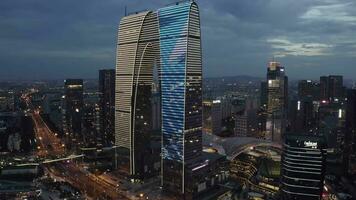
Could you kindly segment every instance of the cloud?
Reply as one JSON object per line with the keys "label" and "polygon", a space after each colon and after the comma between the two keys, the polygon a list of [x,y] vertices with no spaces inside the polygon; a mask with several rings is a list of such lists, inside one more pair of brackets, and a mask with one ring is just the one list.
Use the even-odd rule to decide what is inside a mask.
{"label": "cloud", "polygon": [[[197,0],[200,10],[202,30],[203,65],[204,76],[245,75],[265,76],[267,63],[275,54],[286,67],[289,77],[301,78],[305,76],[304,69],[313,68],[308,75],[316,77],[325,73],[336,73],[351,76],[356,73],[356,39],[355,34],[356,30],[355,19],[356,2],[351,0],[227,0],[211,1]],[[117,34],[119,20],[124,15],[125,5],[129,12],[147,9],[154,10],[176,0],[107,0],[103,1],[91,0],[65,0],[57,1],[35,0],[18,1],[10,0],[0,0],[0,9],[0,78],[60,78],[73,77],[94,78],[98,76],[97,70],[105,66],[113,69],[115,65]],[[23,69],[34,71],[41,69],[41,73],[26,74],[22,73]]]}
{"label": "cloud", "polygon": [[310,7],[304,14],[299,17],[302,19],[307,21],[305,22],[326,21],[338,23],[342,23],[350,25],[356,25],[356,13],[354,9],[350,12],[350,8],[355,8],[355,2],[346,2],[346,3],[338,1],[326,1],[328,2],[324,5],[318,5]]}
{"label": "cloud", "polygon": [[303,43],[293,42],[287,39],[279,38],[274,38],[272,39],[268,39],[267,42],[271,44],[273,49],[275,50],[273,54],[277,57],[294,56],[327,56],[331,54],[330,50],[333,46],[328,44],[316,43]]}

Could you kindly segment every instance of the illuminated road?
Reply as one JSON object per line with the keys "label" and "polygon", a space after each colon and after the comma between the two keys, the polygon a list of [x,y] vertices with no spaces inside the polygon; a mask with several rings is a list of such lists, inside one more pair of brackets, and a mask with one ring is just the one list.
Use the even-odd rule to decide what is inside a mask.
{"label": "illuminated road", "polygon": [[[79,189],[85,194],[90,197],[94,199],[123,199],[121,200],[130,199],[125,196],[123,192],[118,190],[118,188],[114,185],[104,181],[98,178],[92,174],[83,170],[82,168],[71,161],[66,161],[62,162],[58,162],[49,164],[45,164],[47,171],[51,174],[62,178],[73,185]],[[51,131],[43,120],[38,111],[35,111],[32,115],[35,127],[35,133],[38,144],[37,153],[38,156],[44,158],[58,158],[65,157],[65,147],[61,141],[56,134]]]}
{"label": "illuminated road", "polygon": [[35,132],[37,143],[38,141],[40,145],[37,148],[37,155],[40,157],[46,157],[50,156],[57,157],[63,157],[65,154],[65,148],[64,144],[62,144],[60,140],[48,127],[43,120],[38,111],[36,111],[31,115],[34,123],[35,128]]}

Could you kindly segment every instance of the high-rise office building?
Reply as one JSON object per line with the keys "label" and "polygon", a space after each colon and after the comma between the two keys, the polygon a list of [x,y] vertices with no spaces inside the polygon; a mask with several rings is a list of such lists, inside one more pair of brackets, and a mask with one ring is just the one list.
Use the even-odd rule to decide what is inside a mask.
{"label": "high-rise office building", "polygon": [[323,101],[319,103],[317,111],[317,126],[319,130],[324,134],[329,149],[328,153],[328,157],[332,156],[341,158],[342,148],[343,144],[345,121],[345,104],[338,102],[333,102]]}
{"label": "high-rise office building", "polygon": [[285,138],[283,149],[281,167],[281,184],[280,191],[282,200],[321,200],[324,182],[326,159],[326,145],[322,137],[310,134],[288,134]]}
{"label": "high-rise office building", "polygon": [[350,174],[355,174],[356,172],[356,89],[351,89],[347,91],[347,102],[346,117],[345,130],[346,128],[345,138],[343,158],[344,169],[344,173],[345,175]]}
{"label": "high-rise office building", "polygon": [[266,81],[262,81],[260,85],[260,103],[262,108],[268,107],[267,106],[268,101],[267,88],[267,83]]}
{"label": "high-rise office building", "polygon": [[289,108],[291,109],[289,114],[292,122],[290,125],[290,128],[293,132],[298,131],[308,132],[309,131],[317,126],[317,111],[316,107],[315,102],[311,96],[306,96],[308,97],[301,98],[297,100],[291,101],[293,108]]}
{"label": "high-rise office building", "polygon": [[244,111],[243,113],[236,115],[235,126],[235,136],[241,137],[245,137],[248,136],[248,117]]}
{"label": "high-rise office building", "polygon": [[328,89],[328,77],[326,76],[321,76],[320,79],[320,100],[327,100],[329,98]]}
{"label": "high-rise office building", "polygon": [[342,76],[335,75],[331,75],[329,76],[321,76],[320,79],[320,100],[333,100],[331,101],[337,100],[337,101],[341,99],[344,95],[343,78]]}
{"label": "high-rise office building", "polygon": [[151,116],[152,110],[151,101],[153,77],[153,72],[154,66],[159,66],[159,37],[157,12],[145,11],[144,12],[136,13],[123,17],[120,23],[119,31],[116,72],[115,111],[115,144],[117,148],[119,156],[119,168],[125,173],[135,178],[143,178],[148,173],[149,163],[147,156],[149,152],[150,136],[152,129],[152,121]]}
{"label": "high-rise office building", "polygon": [[285,73],[285,68],[278,62],[270,62],[267,72],[267,94],[268,98],[267,109],[268,117],[267,115],[266,129],[266,133],[265,138],[276,142],[281,142],[283,136],[285,131],[286,125],[286,116],[288,97],[288,79]]}
{"label": "high-rise office building", "polygon": [[203,131],[206,133],[215,135],[219,135],[221,131],[222,125],[222,120],[221,105],[221,101],[219,100],[214,100],[212,101],[204,101],[203,104]]}
{"label": "high-rise office building", "polygon": [[328,81],[328,86],[329,98],[331,98],[333,100],[339,100],[343,97],[344,93],[343,82],[343,76],[331,75],[330,74]]}
{"label": "high-rise office building", "polygon": [[88,147],[92,147],[101,146],[101,138],[99,134],[100,128],[100,120],[99,103],[98,105],[99,100],[99,96],[97,92],[87,92],[85,93],[84,94],[84,98],[83,102],[84,102],[82,114],[82,124],[83,142],[83,146]]}
{"label": "high-rise office building", "polygon": [[115,123],[114,125],[115,107],[115,69],[104,69],[99,71],[99,93],[100,101],[99,99],[100,113],[100,130],[102,142],[104,146],[112,146],[114,142],[114,131]]}
{"label": "high-rise office building", "polygon": [[245,101],[243,109],[241,111],[235,112],[235,131],[234,131],[236,136],[238,136],[259,137],[258,132],[259,127],[258,124],[258,99],[256,98],[246,98]]}
{"label": "high-rise office building", "polygon": [[260,87],[260,109],[256,112],[257,116],[257,123],[258,123],[257,127],[258,131],[257,129],[258,134],[255,136],[260,137],[265,137],[266,135],[266,131],[267,115],[268,117],[267,111],[268,99],[268,95],[267,88],[268,90],[268,85],[267,81],[262,81]]}
{"label": "high-rise office building", "polygon": [[64,82],[64,103],[63,128],[66,135],[68,145],[69,149],[72,145],[80,145],[83,139],[82,130],[82,124],[83,102],[83,79],[66,79]]}
{"label": "high-rise office building", "polygon": [[300,80],[298,83],[298,95],[299,99],[307,98],[311,98],[314,100],[319,100],[320,92],[320,90],[319,83],[317,83],[311,80]]}
{"label": "high-rise office building", "polygon": [[163,139],[162,150],[162,158],[163,162],[162,169],[162,181],[164,189],[174,192],[185,194],[188,176],[187,167],[195,159],[201,155],[202,149],[202,63],[199,13],[197,3],[188,1],[176,4],[162,8],[158,10],[160,42],[161,70],[162,121],[162,135]]}

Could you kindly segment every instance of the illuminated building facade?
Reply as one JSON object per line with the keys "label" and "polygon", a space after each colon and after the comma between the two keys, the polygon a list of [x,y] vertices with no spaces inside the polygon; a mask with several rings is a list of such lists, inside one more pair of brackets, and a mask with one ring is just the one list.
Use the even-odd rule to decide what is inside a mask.
{"label": "illuminated building facade", "polygon": [[134,178],[142,178],[148,172],[148,159],[146,155],[149,153],[149,142],[152,129],[152,122],[151,115],[152,111],[151,100],[153,76],[153,69],[155,65],[159,69],[159,42],[157,12],[146,11],[145,12],[137,13],[122,18],[119,29],[119,38],[117,56],[116,79],[115,106],[115,144],[120,155],[118,163],[120,169]]}
{"label": "illuminated building facade", "polygon": [[288,79],[285,73],[285,68],[278,62],[270,62],[267,73],[267,112],[266,133],[265,138],[272,141],[277,142],[281,142],[285,131],[286,125],[286,116],[288,97]]}
{"label": "illuminated building facade", "polygon": [[161,88],[162,110],[162,181],[164,189],[175,192],[180,191],[181,194],[185,194],[188,175],[186,166],[193,162],[195,158],[201,156],[202,148],[202,63],[201,50],[200,23],[198,7],[196,3],[188,1],[165,7],[158,10],[160,41],[161,71]]}
{"label": "illuminated building facade", "polygon": [[280,188],[282,200],[288,200],[292,199],[297,200],[317,200],[321,199],[323,189],[325,172],[326,158],[326,145],[323,137],[310,134],[289,134],[285,137],[285,141],[283,145],[283,149],[281,167],[281,186]]}
{"label": "illuminated building facade", "polygon": [[203,132],[206,133],[215,135],[219,135],[221,131],[222,127],[222,120],[221,105],[221,101],[219,100],[215,100],[211,101],[203,101]]}

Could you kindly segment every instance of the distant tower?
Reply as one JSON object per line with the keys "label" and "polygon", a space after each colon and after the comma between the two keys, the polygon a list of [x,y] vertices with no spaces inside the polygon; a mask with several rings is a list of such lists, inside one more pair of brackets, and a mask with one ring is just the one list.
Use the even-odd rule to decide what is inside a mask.
{"label": "distant tower", "polygon": [[212,134],[215,135],[219,135],[221,131],[222,125],[221,127],[222,121],[221,102],[220,100],[215,100],[211,101],[204,101],[203,104],[203,129],[204,133]]}
{"label": "distant tower", "polygon": [[64,119],[63,128],[68,140],[67,139],[67,144],[76,146],[76,144],[83,142],[82,128],[83,106],[83,79],[66,79],[64,82]]}
{"label": "distant tower", "polygon": [[267,111],[268,113],[266,127],[266,133],[265,138],[272,141],[276,142],[280,142],[285,132],[286,124],[286,117],[288,97],[288,78],[285,74],[285,68],[278,62],[270,62],[267,71]]}
{"label": "distant tower", "polygon": [[356,89],[349,89],[347,92],[347,100],[346,121],[346,127],[344,150],[343,160],[344,170],[344,175],[352,174],[356,174],[356,163],[354,158],[356,158]]}
{"label": "distant tower", "polygon": [[329,94],[329,98],[334,101],[335,100],[339,101],[344,95],[343,80],[343,76],[335,75],[330,75],[329,77],[328,84],[329,84],[328,88]]}
{"label": "distant tower", "polygon": [[260,103],[262,108],[265,108],[267,105],[268,101],[267,90],[267,86],[268,86],[266,81],[262,81],[260,85]]}
{"label": "distant tower", "polygon": [[328,77],[326,76],[321,76],[320,79],[320,100],[327,100],[329,99],[328,84]]}
{"label": "distant tower", "polygon": [[320,96],[321,100],[327,100],[332,101],[337,100],[337,101],[341,99],[344,95],[343,80],[343,76],[335,75],[332,75],[328,76],[321,76],[320,79]]}
{"label": "distant tower", "polygon": [[99,102],[100,110],[100,127],[101,137],[105,146],[112,145],[114,142],[114,131],[115,123],[114,125],[115,92],[115,70],[113,69],[104,69],[99,71],[99,92],[100,98]]}

